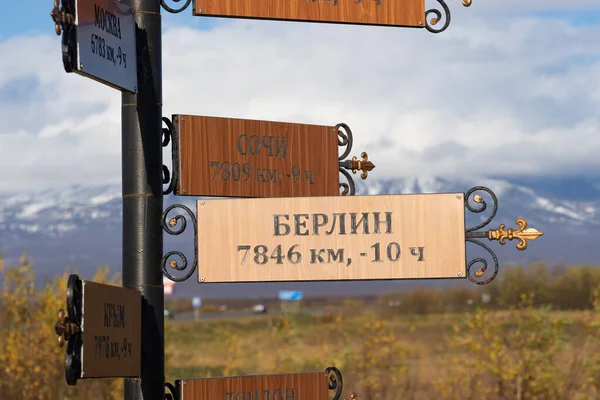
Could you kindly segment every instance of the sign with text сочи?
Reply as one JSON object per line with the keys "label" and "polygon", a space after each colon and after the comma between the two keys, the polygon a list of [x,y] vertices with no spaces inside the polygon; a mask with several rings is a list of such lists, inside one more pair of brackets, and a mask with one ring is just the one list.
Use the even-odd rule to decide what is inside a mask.
{"label": "sign with text \u0441\u043e\u0447\u0438", "polygon": [[173,115],[173,122],[177,136],[173,144],[175,176],[179,177],[173,193],[179,195],[218,197],[278,197],[333,196],[339,194],[338,134],[335,126],[326,126],[266,121],[183,115]]}
{"label": "sign with text \u0441\u043e\u0447\u0438", "polygon": [[194,16],[203,16],[293,21],[306,22],[336,23],[362,25],[402,26],[409,27],[424,27],[425,15],[425,0],[321,0],[317,1],[299,0],[224,0],[220,1],[208,0],[194,0]]}
{"label": "sign with text \u0441\u043e\u0447\u0438", "polygon": [[74,51],[70,57],[70,70],[76,73],[101,82],[114,88],[134,93],[137,93],[136,29],[134,14],[134,10],[129,6],[117,0],[74,0],[75,6],[75,29],[70,31],[73,36]]}
{"label": "sign with text \u0441\u043e\u0447\u0438", "polygon": [[[198,280],[205,283],[231,282],[308,281],[461,278],[466,277],[465,215],[463,193],[428,194],[257,199],[229,199],[199,200],[197,204],[198,241]],[[226,220],[235,222],[223,223],[224,215]]]}
{"label": "sign with text \u0441\u043e\u0447\u0438", "polygon": [[194,379],[176,381],[176,385],[183,399],[190,400],[239,400],[243,399],[278,400],[329,400],[327,373],[323,372],[299,373],[265,375],[222,377],[216,378]]}
{"label": "sign with text \u0441\u043e\u0447\u0438", "polygon": [[83,280],[82,285],[83,291],[82,333],[81,378],[100,378],[139,377],[141,365],[141,293],[136,290]]}

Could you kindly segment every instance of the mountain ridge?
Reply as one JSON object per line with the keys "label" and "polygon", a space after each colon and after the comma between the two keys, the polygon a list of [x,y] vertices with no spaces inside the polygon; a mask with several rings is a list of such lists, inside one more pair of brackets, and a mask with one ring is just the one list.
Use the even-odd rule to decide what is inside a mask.
{"label": "mountain ridge", "polygon": [[[63,188],[38,190],[25,193],[5,193],[0,196],[0,247],[9,263],[16,260],[25,250],[29,250],[30,257],[36,264],[39,277],[60,273],[70,263],[77,267],[83,278],[89,279],[97,265],[109,265],[113,271],[121,271],[121,230],[122,222],[121,185],[74,185]],[[593,264],[600,259],[600,253],[595,238],[600,237],[600,190],[598,197],[588,196],[585,200],[568,198],[568,192],[562,196],[542,195],[530,187],[503,179],[483,177],[455,178],[431,177],[412,177],[362,180],[355,175],[357,195],[466,192],[473,187],[484,186],[493,191],[498,199],[498,214],[491,223],[483,229],[497,229],[500,223],[514,229],[516,218],[523,217],[528,221],[528,225],[544,232],[544,236],[531,243],[525,252],[517,251],[511,243],[500,247],[497,242],[489,244],[499,257],[501,264],[540,261],[551,263],[584,263]],[[404,285],[422,285],[425,281],[371,282],[276,283],[237,284],[204,284],[199,289],[195,273],[188,282],[177,284],[177,291],[181,293],[195,293],[200,290],[209,297],[227,294],[231,297],[236,293],[242,296],[264,294],[264,290],[304,287],[308,292],[317,295],[324,291],[334,294],[344,291],[366,290],[366,294]],[[181,250],[189,257],[193,257],[192,229],[188,228],[186,232],[178,237],[164,235],[164,251]],[[170,196],[164,198],[164,208],[176,203],[186,205],[195,211],[195,201],[202,197]],[[488,201],[488,210],[480,215],[467,212],[467,227],[474,226],[486,219],[491,211],[490,199],[485,192],[478,192]],[[467,253],[470,259],[474,250],[468,246]]]}

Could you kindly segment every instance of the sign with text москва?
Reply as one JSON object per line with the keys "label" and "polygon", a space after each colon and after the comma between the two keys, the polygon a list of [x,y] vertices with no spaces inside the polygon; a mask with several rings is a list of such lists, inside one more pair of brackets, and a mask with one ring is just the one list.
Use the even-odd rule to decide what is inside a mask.
{"label": "sign with text \u043c\u043e\u0441\u043a\u0432\u0430", "polygon": [[82,285],[83,296],[82,329],[82,378],[100,378],[139,377],[141,365],[141,293],[136,290],[83,280]]}
{"label": "sign with text \u043c\u043e\u0441\u043a\u0432\u0430", "polygon": [[466,274],[464,193],[430,194],[318,197],[265,199],[227,199],[199,200],[197,204],[198,242],[198,280],[205,283],[230,282],[307,281],[464,278]]}
{"label": "sign with text \u043c\u043e\u0441\u043a\u0432\u0430", "polygon": [[339,194],[338,134],[334,126],[327,126],[201,116],[173,115],[173,121],[178,138],[174,144],[176,176],[180,176],[173,191],[177,195],[220,197],[277,197],[332,196]]}
{"label": "sign with text \u043c\u043e\u0441\u043a\u0432\u0430", "polygon": [[184,380],[176,382],[183,399],[188,400],[305,400],[329,400],[327,374],[323,371],[313,373],[299,373],[264,375],[226,377]]}
{"label": "sign with text \u043c\u043e\u0441\u043a\u0432\u0430", "polygon": [[272,20],[284,20],[304,22],[336,23],[360,25],[380,25],[387,26],[424,27],[425,15],[425,0],[312,0],[218,0],[194,0],[194,16],[203,16]]}
{"label": "sign with text \u043c\u043e\u0441\u043a\u0432\u0430", "polygon": [[75,0],[76,13],[75,28],[76,46],[76,55],[72,69],[77,73],[101,82],[116,89],[137,93],[136,30],[133,8],[117,0]]}

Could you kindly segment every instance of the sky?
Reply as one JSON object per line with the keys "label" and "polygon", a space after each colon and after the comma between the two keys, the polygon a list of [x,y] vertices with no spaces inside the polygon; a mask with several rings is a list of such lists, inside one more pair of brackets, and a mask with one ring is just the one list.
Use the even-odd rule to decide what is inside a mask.
{"label": "sky", "polygon": [[[376,167],[371,177],[495,175],[547,177],[569,174],[600,175],[600,0],[473,0],[473,6],[464,9],[459,0],[447,0],[453,16],[449,29],[437,35],[421,29],[226,19],[193,17],[191,7],[179,15],[163,12],[163,115],[186,114],[282,121],[323,125],[348,124],[355,135],[352,156],[366,151]],[[46,1],[11,2],[11,9],[0,14],[0,190],[23,191],[77,184],[116,184],[121,178],[120,106],[121,98],[119,91],[84,77],[64,72],[61,61],[61,44],[49,15],[53,2]],[[169,152],[165,151],[165,164],[169,164]],[[428,8],[436,2],[426,0]]]}

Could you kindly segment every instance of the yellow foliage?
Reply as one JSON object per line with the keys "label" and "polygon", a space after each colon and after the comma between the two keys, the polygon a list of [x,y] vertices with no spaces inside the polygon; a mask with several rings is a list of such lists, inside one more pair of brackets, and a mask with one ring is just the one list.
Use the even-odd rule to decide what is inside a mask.
{"label": "yellow foliage", "polygon": [[568,321],[559,315],[545,308],[537,309],[533,307],[533,296],[521,294],[519,305],[506,312],[492,312],[480,309],[473,314],[467,314],[462,324],[453,326],[453,333],[449,341],[450,351],[455,354],[450,361],[454,368],[444,377],[436,382],[437,389],[444,398],[459,399],[471,398],[500,399],[563,399],[565,388],[561,378],[562,370],[555,360],[560,351],[565,348],[564,334]]}
{"label": "yellow foliage", "polygon": [[[79,381],[75,387],[67,385],[65,379],[65,349],[58,346],[57,337],[52,328],[57,319],[57,313],[60,308],[66,309],[65,298],[68,271],[49,282],[40,290],[36,290],[32,265],[26,254],[21,257],[18,265],[6,267],[0,259],[0,272],[3,271],[0,303],[0,398],[13,400],[30,399],[79,399],[83,398],[110,399],[122,396],[122,380],[101,380]],[[108,278],[108,268],[102,268],[94,278],[95,281],[115,284],[119,277]]]}

